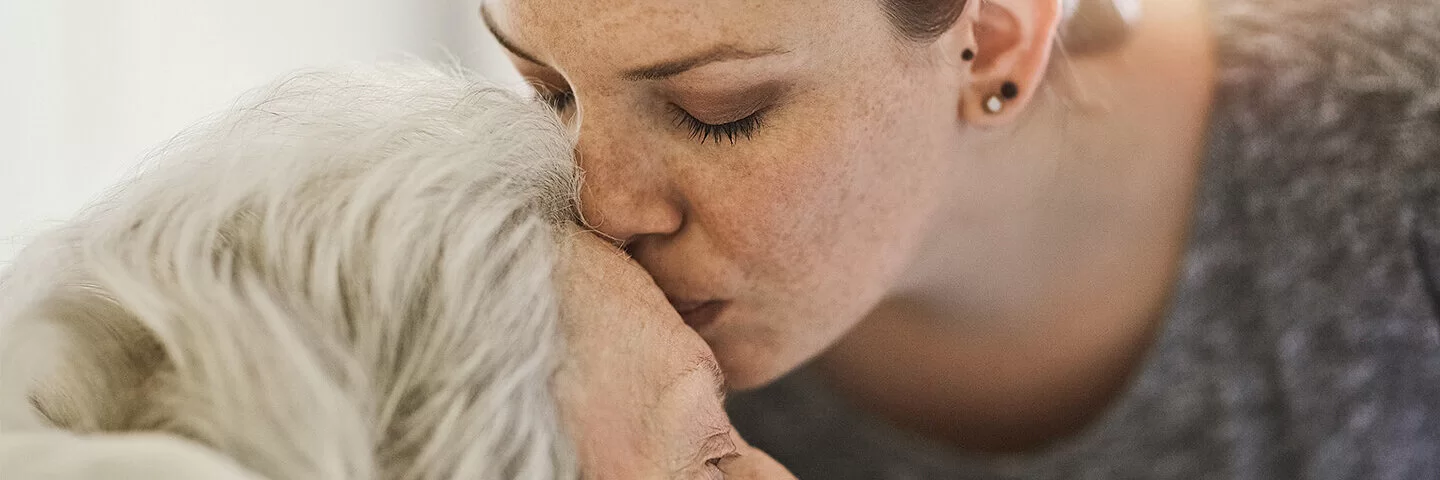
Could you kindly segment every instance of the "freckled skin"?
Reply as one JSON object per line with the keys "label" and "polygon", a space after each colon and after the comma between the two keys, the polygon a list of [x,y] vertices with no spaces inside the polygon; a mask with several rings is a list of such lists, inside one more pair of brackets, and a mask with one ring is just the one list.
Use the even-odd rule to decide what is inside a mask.
{"label": "freckled skin", "polygon": [[[579,134],[578,155],[585,174],[581,208],[593,228],[622,242],[676,304],[713,300],[729,302],[712,323],[697,327],[737,389],[761,386],[813,358],[842,394],[903,426],[914,426],[964,445],[988,432],[1024,437],[1001,439],[1007,448],[1049,438],[1100,410],[1148,344],[1181,254],[1210,102],[1214,66],[1202,0],[1143,0],[1144,18],[1123,47],[1089,56],[1053,58],[1061,14],[1056,0],[997,0],[970,2],[954,25],[932,42],[918,43],[897,35],[877,0],[490,0],[485,4],[497,31],[541,63],[513,59],[520,73],[574,94],[563,114]],[[753,107],[755,84],[788,85],[762,112],[760,126],[747,135],[700,144],[675,109],[698,116]],[[709,64],[664,80],[627,81],[624,72],[700,52],[725,43],[744,49],[778,49],[785,54]],[[982,107],[1007,81],[1017,84],[1018,95],[993,114]]]}
{"label": "freckled skin", "polygon": [[[729,2],[571,2],[524,0],[491,3],[492,14],[520,46],[554,67],[579,97],[580,162],[586,173],[583,203],[589,221],[600,231],[629,239],[628,249],[670,295],[732,301],[714,330],[701,330],[736,387],[761,385],[817,353],[862,317],[881,296],[905,262],[937,204],[951,162],[940,152],[960,150],[953,130],[958,80],[932,67],[928,59],[874,38],[891,38],[877,5],[867,1]],[[791,52],[777,63],[792,85],[753,139],[700,145],[676,128],[646,88],[616,78],[621,68],[671,57],[677,46],[743,38],[748,46],[780,45]],[[710,85],[748,76],[717,66],[687,77],[690,84]],[[834,76],[843,72],[873,72],[875,65],[892,66],[880,74],[853,75],[840,82]],[[914,92],[945,91],[949,98],[918,95]],[[834,14],[820,16],[807,14],[818,8]],[[621,48],[597,50],[589,45],[613,45]]]}

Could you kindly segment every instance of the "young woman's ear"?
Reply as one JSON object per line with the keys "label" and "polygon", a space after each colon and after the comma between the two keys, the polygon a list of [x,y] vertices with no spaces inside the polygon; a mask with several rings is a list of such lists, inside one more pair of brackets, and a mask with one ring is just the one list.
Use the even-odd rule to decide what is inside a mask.
{"label": "young woman's ear", "polygon": [[1029,103],[1046,71],[1056,38],[1058,27],[1063,14],[1060,0],[967,0],[968,4],[959,19],[958,31],[964,33],[950,38],[959,44],[950,49],[960,55],[958,59],[968,70],[968,81],[964,83],[960,97],[959,114],[965,122],[977,125],[1000,125],[1013,120]]}

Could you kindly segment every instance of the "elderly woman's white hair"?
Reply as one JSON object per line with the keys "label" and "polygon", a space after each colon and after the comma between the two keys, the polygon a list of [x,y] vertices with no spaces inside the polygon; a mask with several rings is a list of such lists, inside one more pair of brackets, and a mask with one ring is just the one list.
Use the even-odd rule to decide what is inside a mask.
{"label": "elderly woman's white hair", "polygon": [[[0,436],[12,439],[33,429],[56,428],[81,433],[164,432],[208,448],[269,479],[575,478],[576,464],[549,385],[562,351],[555,273],[560,226],[571,217],[575,179],[570,143],[551,113],[539,105],[456,74],[416,65],[397,66],[299,74],[258,92],[226,113],[180,136],[152,156],[145,171],[69,224],[41,238],[21,253],[0,286]],[[8,468],[20,468],[12,448]]]}

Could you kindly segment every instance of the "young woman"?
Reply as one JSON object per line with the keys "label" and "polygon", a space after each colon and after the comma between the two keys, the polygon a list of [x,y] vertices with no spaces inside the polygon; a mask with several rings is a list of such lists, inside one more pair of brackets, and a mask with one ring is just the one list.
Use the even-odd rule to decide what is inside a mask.
{"label": "young woman", "polygon": [[737,0],[488,0],[481,13],[518,68],[562,112],[579,139],[583,210],[589,223],[621,244],[654,278],[686,320],[712,347],[735,388],[762,388],[733,402],[731,412],[747,437],[805,478],[1431,478],[1440,475],[1440,337],[1437,313],[1440,245],[1440,5],[1431,0],[796,0],[770,3]]}

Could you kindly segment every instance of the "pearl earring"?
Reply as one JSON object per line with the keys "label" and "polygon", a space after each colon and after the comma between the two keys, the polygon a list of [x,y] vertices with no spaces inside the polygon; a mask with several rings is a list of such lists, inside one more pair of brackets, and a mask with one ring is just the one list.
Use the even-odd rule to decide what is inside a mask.
{"label": "pearl earring", "polygon": [[997,114],[1001,112],[1003,108],[1003,102],[998,95],[992,95],[985,101],[984,107],[987,113],[993,114]]}

